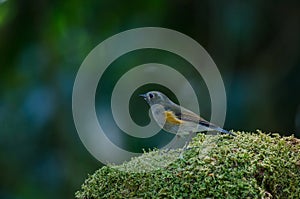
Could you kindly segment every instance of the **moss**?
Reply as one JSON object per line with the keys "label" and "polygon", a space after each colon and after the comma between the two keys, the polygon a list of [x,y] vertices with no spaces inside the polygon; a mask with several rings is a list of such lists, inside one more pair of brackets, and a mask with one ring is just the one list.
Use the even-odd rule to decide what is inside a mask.
{"label": "moss", "polygon": [[118,166],[104,166],[86,179],[80,190],[76,192],[75,196],[79,199],[112,198],[300,198],[300,141],[292,136],[288,137],[281,137],[277,134],[264,134],[259,131],[255,133],[236,132],[236,137],[224,135],[212,136],[207,136],[200,134],[194,138],[189,147],[189,150],[184,151],[182,158],[178,158],[178,151],[164,152],[155,150],[143,154],[142,156],[134,158],[130,161]]}

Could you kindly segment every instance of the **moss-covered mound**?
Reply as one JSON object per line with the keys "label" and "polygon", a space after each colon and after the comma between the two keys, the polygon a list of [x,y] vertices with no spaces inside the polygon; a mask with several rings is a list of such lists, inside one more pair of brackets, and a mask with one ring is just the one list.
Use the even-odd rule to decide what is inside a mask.
{"label": "moss-covered mound", "polygon": [[[86,199],[107,198],[300,198],[300,140],[293,137],[281,137],[276,134],[267,135],[260,132],[254,133],[243,133],[237,132],[235,137],[225,135],[211,136],[199,135],[192,140],[190,148],[182,153],[182,157],[170,162],[170,158],[174,158],[175,151],[167,152],[152,151],[145,154],[119,166],[104,166],[86,179],[80,191],[76,192],[76,198]],[[170,164],[164,165],[164,160]]]}

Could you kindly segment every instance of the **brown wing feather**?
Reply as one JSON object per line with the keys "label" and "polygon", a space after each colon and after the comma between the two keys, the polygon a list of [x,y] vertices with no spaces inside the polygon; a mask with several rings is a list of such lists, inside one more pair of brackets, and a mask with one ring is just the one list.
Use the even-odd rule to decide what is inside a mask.
{"label": "brown wing feather", "polygon": [[225,130],[221,128],[214,124],[207,121],[198,115],[193,112],[189,110],[184,108],[179,108],[181,107],[176,104],[174,104],[173,103],[172,108],[170,106],[166,106],[166,109],[173,112],[175,115],[177,119],[184,121],[194,122],[202,125],[206,127],[208,127],[217,131],[233,135],[232,133]]}
{"label": "brown wing feather", "polygon": [[217,127],[217,126],[207,121],[198,115],[191,111],[187,109],[183,108],[182,111],[179,111],[175,113],[175,114],[177,118],[182,120],[184,121],[188,121],[197,123],[207,127]]}

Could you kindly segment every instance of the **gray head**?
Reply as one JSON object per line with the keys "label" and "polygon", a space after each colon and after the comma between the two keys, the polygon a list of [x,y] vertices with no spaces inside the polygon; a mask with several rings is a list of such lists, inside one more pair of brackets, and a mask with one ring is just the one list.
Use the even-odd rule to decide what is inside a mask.
{"label": "gray head", "polygon": [[154,105],[155,104],[160,104],[162,105],[166,103],[166,102],[169,103],[171,102],[172,103],[170,99],[167,96],[160,92],[156,91],[151,91],[144,94],[139,95],[144,98],[150,106]]}

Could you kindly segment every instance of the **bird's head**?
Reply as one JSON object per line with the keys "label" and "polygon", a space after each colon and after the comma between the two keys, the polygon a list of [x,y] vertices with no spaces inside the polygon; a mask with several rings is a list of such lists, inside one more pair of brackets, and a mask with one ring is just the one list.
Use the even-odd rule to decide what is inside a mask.
{"label": "bird's head", "polygon": [[170,102],[169,98],[167,96],[160,92],[156,91],[151,91],[144,94],[138,95],[144,98],[150,106],[155,105],[153,104],[158,104],[162,105],[166,103],[166,102]]}

